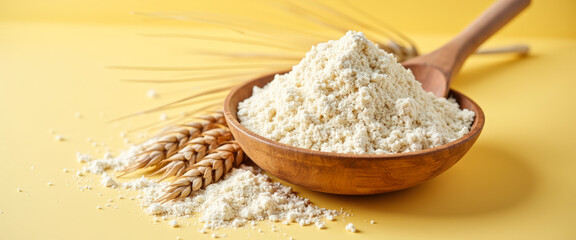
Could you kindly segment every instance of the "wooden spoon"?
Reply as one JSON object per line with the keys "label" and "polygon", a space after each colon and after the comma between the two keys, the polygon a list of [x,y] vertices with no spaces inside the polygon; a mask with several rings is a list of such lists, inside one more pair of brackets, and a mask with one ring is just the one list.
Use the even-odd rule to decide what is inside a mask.
{"label": "wooden spoon", "polygon": [[263,87],[274,79],[274,74],[262,77],[248,82],[232,90],[224,101],[224,114],[231,131],[236,140],[249,157],[259,166],[271,174],[286,181],[312,190],[329,193],[356,195],[373,194],[394,191],[411,187],[422,183],[442,173],[461,159],[474,143],[481,133],[485,120],[483,110],[470,99],[454,90],[448,91],[448,86],[453,75],[461,66],[465,58],[469,55],[487,38],[503,25],[528,4],[528,0],[502,0],[495,4],[474,23],[454,40],[433,53],[406,62],[406,66],[411,68],[418,80],[422,81],[426,90],[433,91],[438,95],[443,96],[447,93],[457,101],[461,108],[473,111],[476,115],[469,133],[457,140],[438,147],[408,153],[390,154],[346,154],[315,151],[296,147],[277,142],[261,136],[249,130],[239,123],[237,115],[238,103],[251,96],[254,86]]}
{"label": "wooden spoon", "polygon": [[430,53],[413,58],[403,62],[404,66],[412,70],[417,80],[421,82],[424,89],[433,93],[439,97],[446,97],[448,94],[450,83],[456,73],[458,73],[465,60],[485,41],[528,6],[531,0],[500,0],[494,4],[489,8],[471,24],[451,41],[440,48]]}

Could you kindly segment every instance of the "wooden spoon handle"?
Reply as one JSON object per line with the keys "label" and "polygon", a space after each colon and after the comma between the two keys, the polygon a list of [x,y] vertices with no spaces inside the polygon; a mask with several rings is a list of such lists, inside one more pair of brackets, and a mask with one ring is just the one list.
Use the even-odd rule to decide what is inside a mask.
{"label": "wooden spoon handle", "polygon": [[515,44],[517,45],[513,45],[491,48],[479,49],[473,54],[481,55],[494,54],[498,54],[511,53],[516,54],[520,56],[525,56],[529,54],[530,48],[528,45],[520,44]]}
{"label": "wooden spoon handle", "polygon": [[473,22],[451,41],[446,44],[437,50],[429,54],[425,61],[435,66],[445,74],[449,85],[454,74],[458,72],[468,56],[475,52],[478,47],[491,36],[516,16],[530,4],[530,0],[499,0],[485,11]]}

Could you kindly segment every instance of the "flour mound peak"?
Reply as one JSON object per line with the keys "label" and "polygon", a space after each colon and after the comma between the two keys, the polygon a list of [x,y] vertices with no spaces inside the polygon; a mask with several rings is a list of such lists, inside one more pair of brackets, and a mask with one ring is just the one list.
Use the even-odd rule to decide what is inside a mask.
{"label": "flour mound peak", "polygon": [[415,151],[438,146],[453,141],[467,133],[474,117],[474,113],[467,110],[461,110],[455,101],[437,97],[423,90],[420,83],[416,81],[412,73],[399,64],[394,56],[386,52],[370,41],[361,33],[350,31],[340,39],[318,44],[309,51],[299,64],[295,65],[289,73],[275,76],[274,80],[262,88],[255,87],[252,96],[239,104],[238,116],[243,125],[255,132],[276,141],[299,147],[321,151],[347,153],[394,153]]}

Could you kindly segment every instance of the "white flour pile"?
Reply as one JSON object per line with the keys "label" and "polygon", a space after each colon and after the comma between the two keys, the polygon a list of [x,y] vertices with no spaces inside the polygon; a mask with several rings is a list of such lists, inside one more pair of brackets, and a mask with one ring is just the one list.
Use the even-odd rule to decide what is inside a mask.
{"label": "white flour pile", "polygon": [[237,227],[250,226],[258,221],[267,220],[288,224],[293,222],[302,225],[309,225],[324,226],[324,222],[333,220],[342,212],[320,208],[310,203],[308,199],[302,198],[293,193],[291,188],[276,182],[272,182],[270,178],[252,167],[243,165],[239,169],[234,169],[221,180],[208,186],[204,190],[200,190],[193,196],[178,202],[157,203],[153,201],[165,194],[165,190],[169,183],[165,182],[157,183],[155,179],[143,177],[127,182],[118,182],[104,171],[111,169],[118,172],[135,160],[132,156],[144,150],[147,144],[154,143],[153,139],[142,145],[133,147],[129,150],[114,158],[108,154],[102,159],[91,160],[92,158],[82,154],[77,154],[78,161],[87,163],[82,171],[101,175],[101,184],[106,187],[119,188],[139,191],[141,195],[141,204],[147,214],[165,218],[189,217],[197,214],[200,221],[205,223],[204,229],[217,229],[221,227]]}
{"label": "white flour pile", "polygon": [[474,112],[467,110],[460,110],[458,104],[452,99],[438,98],[422,89],[421,84],[415,80],[413,74],[398,63],[393,55],[385,52],[365,38],[363,34],[350,31],[341,39],[317,45],[287,74],[275,76],[274,80],[262,88],[255,87],[252,96],[239,104],[238,116],[241,123],[249,129],[272,140],[299,147],[328,152],[351,153],[397,153],[421,150],[442,145],[460,138],[468,132],[474,118]]}

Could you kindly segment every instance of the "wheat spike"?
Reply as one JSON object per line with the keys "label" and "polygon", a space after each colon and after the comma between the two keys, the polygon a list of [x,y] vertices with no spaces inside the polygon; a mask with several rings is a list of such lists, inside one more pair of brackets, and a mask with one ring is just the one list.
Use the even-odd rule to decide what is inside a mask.
{"label": "wheat spike", "polygon": [[163,160],[173,157],[176,154],[187,145],[190,139],[194,139],[202,135],[205,131],[209,131],[210,129],[220,127],[226,123],[222,113],[217,113],[212,115],[200,116],[201,122],[193,122],[178,126],[175,128],[165,131],[158,136],[159,140],[155,142],[144,150],[144,151],[135,156],[136,160],[124,169],[119,176],[122,176],[140,169],[151,167],[160,167]]}
{"label": "wheat spike", "polygon": [[164,202],[183,199],[214,182],[218,181],[234,167],[240,166],[244,158],[244,154],[239,145],[235,142],[226,122],[222,112],[217,112],[211,115],[200,116],[197,121],[177,126],[160,134],[157,141],[138,155],[135,162],[123,170],[123,175],[136,170],[151,167],[157,169],[150,175],[163,174],[159,181],[172,177],[177,178],[168,186],[164,195],[155,201]]}
{"label": "wheat spike", "polygon": [[181,200],[192,195],[195,192],[202,188],[204,188],[210,184],[219,180],[234,167],[239,166],[243,160],[243,151],[235,141],[231,141],[223,144],[211,152],[198,162],[193,165],[181,176],[176,179],[168,186],[165,194],[157,199],[156,202],[166,202],[176,200]]}
{"label": "wheat spike", "polygon": [[169,158],[163,160],[158,164],[162,167],[152,174],[163,174],[163,176],[158,180],[161,181],[169,177],[175,176],[177,177],[183,175],[189,166],[196,163],[201,159],[205,157],[207,153],[216,149],[224,143],[229,141],[232,139],[232,135],[228,129],[220,128],[216,128],[214,129],[208,130],[202,133],[202,136],[189,140],[185,146],[178,151],[178,153]]}

